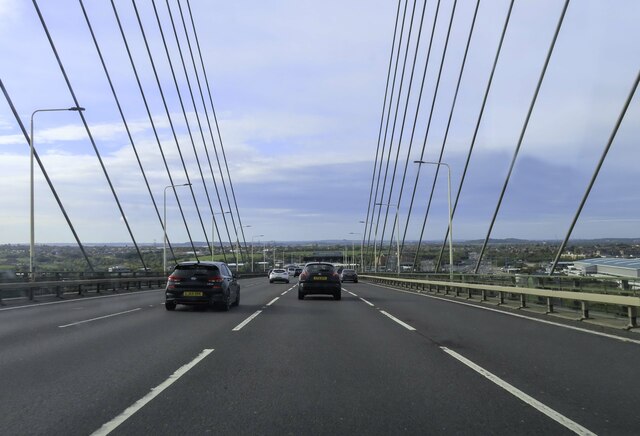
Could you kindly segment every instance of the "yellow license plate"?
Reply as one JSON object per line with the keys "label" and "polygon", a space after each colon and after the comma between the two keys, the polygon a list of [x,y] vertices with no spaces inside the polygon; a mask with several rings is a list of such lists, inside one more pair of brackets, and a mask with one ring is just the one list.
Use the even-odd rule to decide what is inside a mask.
{"label": "yellow license plate", "polygon": [[327,277],[323,276],[316,276],[315,275],[314,280],[327,280]]}
{"label": "yellow license plate", "polygon": [[190,297],[199,297],[203,296],[203,292],[189,291],[185,291],[184,293],[183,291],[183,296]]}

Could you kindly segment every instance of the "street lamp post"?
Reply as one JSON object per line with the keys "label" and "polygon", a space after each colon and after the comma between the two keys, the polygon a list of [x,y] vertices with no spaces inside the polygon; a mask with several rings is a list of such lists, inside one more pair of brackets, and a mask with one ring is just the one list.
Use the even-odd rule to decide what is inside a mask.
{"label": "street lamp post", "polygon": [[353,239],[352,241],[352,250],[351,265],[352,263],[354,270],[355,268],[355,245]]}
{"label": "street lamp post", "polygon": [[[398,221],[399,207],[397,204],[386,203],[376,203],[376,205],[381,206],[392,206],[396,208],[395,221],[395,226],[399,233]],[[397,274],[400,275],[400,254],[399,239],[396,235],[397,251]],[[374,250],[375,248],[375,240],[374,242]],[[377,258],[376,260],[376,266],[377,264]],[[376,234],[377,236],[377,231]]]}
{"label": "street lamp post", "polygon": [[366,271],[363,269],[365,268],[364,263],[364,236],[365,238],[364,232],[362,235],[363,237],[361,241],[361,248],[360,253],[361,261],[360,268],[362,272]]}
{"label": "street lamp post", "polygon": [[222,211],[224,212],[213,213],[212,216],[212,234],[211,255],[211,260],[214,261],[214,254],[215,226],[215,215],[229,214],[232,212],[228,211]]}
{"label": "street lamp post", "polygon": [[441,166],[441,165],[446,167],[448,172],[448,197],[449,219],[449,244],[450,264],[449,268],[450,272],[450,281],[453,281],[453,259],[452,236],[453,231],[452,228],[452,214],[451,191],[451,171],[450,167],[447,163],[439,162],[434,162],[428,161],[418,160],[413,163],[423,164],[427,164]]}
{"label": "street lamp post", "polygon": [[86,109],[82,107],[75,106],[68,108],[38,109],[32,112],[30,123],[30,202],[30,270],[30,280],[35,281],[34,268],[35,238],[35,210],[34,201],[35,203],[34,194],[34,157],[35,153],[34,144],[34,117],[36,113],[41,112],[66,111],[75,111],[80,112]]}
{"label": "street lamp post", "polygon": [[263,268],[263,272],[266,272],[266,247],[264,242],[263,240],[262,249],[262,258]]}
{"label": "street lamp post", "polygon": [[265,235],[254,235],[251,240],[251,271],[253,274],[254,270],[254,239],[257,237],[262,237]]}
{"label": "street lamp post", "polygon": [[[361,248],[360,252],[361,262],[360,267],[362,270],[363,266],[363,241],[361,241]],[[360,235],[363,233],[353,232],[348,233],[351,235]],[[355,250],[353,255],[354,259],[354,265],[355,263]]]}
{"label": "street lamp post", "polygon": [[[237,226],[235,230],[236,231],[237,243],[237,251],[240,251],[240,246],[238,230],[242,228],[244,228],[253,227],[250,225],[239,225],[241,226]],[[239,270],[239,264],[238,259],[237,252],[233,254],[235,254],[236,264],[236,272],[240,271]]]}
{"label": "street lamp post", "polygon": [[164,233],[163,240],[163,274],[166,274],[167,270],[166,259],[167,233],[166,224],[167,224],[166,209],[166,193],[168,188],[172,188],[184,186],[191,186],[191,183],[182,184],[176,185],[175,184],[169,185],[164,188],[163,199],[163,229]]}

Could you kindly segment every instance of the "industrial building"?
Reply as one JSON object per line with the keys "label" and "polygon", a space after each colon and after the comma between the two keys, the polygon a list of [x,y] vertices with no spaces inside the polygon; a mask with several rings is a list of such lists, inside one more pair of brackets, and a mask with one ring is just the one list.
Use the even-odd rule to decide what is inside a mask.
{"label": "industrial building", "polygon": [[573,266],[580,271],[580,275],[602,275],[618,277],[640,278],[640,259],[630,258],[595,258],[593,259],[586,259],[573,262]]}

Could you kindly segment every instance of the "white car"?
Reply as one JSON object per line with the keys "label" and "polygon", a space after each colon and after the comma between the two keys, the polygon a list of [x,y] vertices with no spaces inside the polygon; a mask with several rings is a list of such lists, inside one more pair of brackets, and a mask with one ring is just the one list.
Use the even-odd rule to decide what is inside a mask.
{"label": "white car", "polygon": [[270,283],[274,283],[276,281],[281,281],[287,283],[291,282],[290,281],[289,275],[287,271],[283,269],[274,269],[270,272],[269,277],[269,281]]}

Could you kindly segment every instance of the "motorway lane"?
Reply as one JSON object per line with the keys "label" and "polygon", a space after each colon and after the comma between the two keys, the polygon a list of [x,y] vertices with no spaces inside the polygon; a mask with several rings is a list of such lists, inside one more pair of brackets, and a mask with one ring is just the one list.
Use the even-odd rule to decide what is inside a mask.
{"label": "motorway lane", "polygon": [[[599,434],[639,434],[640,416],[637,412],[636,399],[640,384],[637,374],[637,363],[640,359],[640,337],[635,338],[636,342],[625,342],[588,333],[542,323],[529,319],[491,312],[474,306],[454,303],[448,300],[394,290],[374,285],[362,283],[356,293],[382,309],[392,312],[401,319],[415,327],[417,331],[437,344],[456,351],[487,370],[499,376],[548,406]],[[508,313],[527,316],[526,312],[512,310]],[[547,320],[563,322],[556,318],[543,317]],[[565,322],[569,326],[576,326],[576,322]],[[629,335],[618,335],[623,339]],[[610,329],[612,334],[620,333]]]}
{"label": "motorway lane", "polygon": [[[123,406],[138,399],[183,364],[187,356],[198,353],[222,331],[226,332],[283,290],[278,287],[263,286],[265,279],[241,280],[241,306],[228,312],[201,310],[181,306],[173,313],[163,308],[163,290],[88,301],[77,300],[57,305],[37,306],[0,312],[0,373],[3,379],[0,394],[0,415],[2,419],[2,434],[89,434],[122,410]],[[59,325],[138,307],[142,310],[63,328]],[[91,308],[91,302],[100,307]]]}
{"label": "motorway lane", "polygon": [[[241,306],[227,313],[186,309],[170,313],[161,306],[162,292],[143,294],[128,302],[126,296],[100,300],[101,307],[113,300],[113,310],[130,310],[149,302],[142,310],[60,329],[61,321],[78,320],[74,303],[0,312],[0,372],[2,379],[0,406],[4,434],[90,434],[148,394],[178,369],[206,350],[213,350],[177,380],[115,429],[114,434],[137,434],[150,431],[162,434],[201,433],[366,433],[397,433],[570,434],[569,430],[451,357],[440,346],[446,345],[590,430],[604,434],[636,434],[637,418],[627,413],[634,402],[622,403],[636,391],[637,383],[627,375],[640,345],[626,344],[545,325],[365,284],[345,284],[345,289],[369,300],[376,308],[345,291],[341,302],[322,297],[298,301],[295,290],[280,295],[294,285],[270,284],[264,278],[243,280]],[[380,309],[418,329],[413,332],[381,313]],[[101,316],[109,306],[87,311],[87,315]],[[246,325],[242,323],[258,311],[262,311]],[[12,336],[25,332],[22,342]],[[588,359],[578,359],[591,349]],[[4,334],[3,329],[10,328],[13,335]],[[606,357],[611,367],[601,366]],[[620,373],[621,379],[605,374]],[[593,350],[603,350],[602,359]]]}
{"label": "motorway lane", "polygon": [[446,434],[570,434],[567,430],[470,371],[466,371],[431,341],[386,317],[346,292],[340,302],[324,296],[299,301],[293,289],[273,303],[239,331],[216,338],[213,351],[181,378],[116,428],[112,434],[132,435],[150,433],[161,435],[184,434]]}

